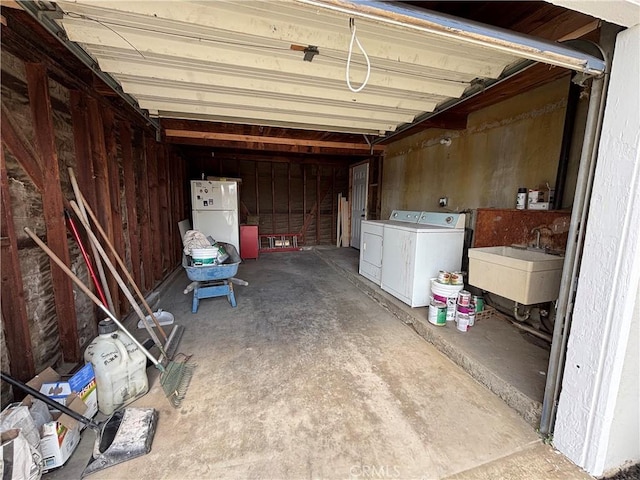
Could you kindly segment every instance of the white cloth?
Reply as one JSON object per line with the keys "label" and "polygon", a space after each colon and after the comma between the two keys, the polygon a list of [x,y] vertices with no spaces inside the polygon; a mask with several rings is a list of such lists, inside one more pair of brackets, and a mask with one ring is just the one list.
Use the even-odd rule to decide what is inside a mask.
{"label": "white cloth", "polygon": [[212,246],[212,244],[206,237],[202,232],[195,230],[188,230],[185,234],[183,239],[184,251],[185,255],[191,255],[193,248],[208,248]]}

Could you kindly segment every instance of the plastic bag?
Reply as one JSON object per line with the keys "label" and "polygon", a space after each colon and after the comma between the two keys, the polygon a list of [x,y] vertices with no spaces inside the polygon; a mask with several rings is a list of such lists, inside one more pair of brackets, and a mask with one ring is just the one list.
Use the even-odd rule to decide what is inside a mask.
{"label": "plastic bag", "polygon": [[223,245],[215,242],[214,243],[213,245],[216,250],[217,248],[216,257],[216,264],[221,264],[229,258],[229,255]]}
{"label": "plastic bag", "polygon": [[42,476],[43,465],[41,452],[32,446],[27,440],[20,429],[11,429],[2,432],[1,436],[2,448],[2,478],[13,480],[39,480]]}

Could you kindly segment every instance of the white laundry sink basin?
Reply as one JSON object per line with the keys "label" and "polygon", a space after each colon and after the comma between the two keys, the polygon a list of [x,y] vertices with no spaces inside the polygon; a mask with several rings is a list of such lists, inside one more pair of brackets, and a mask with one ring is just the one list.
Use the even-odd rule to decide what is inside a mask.
{"label": "white laundry sink basin", "polygon": [[506,246],[470,248],[468,252],[469,258],[469,284],[484,290],[526,305],[557,300],[559,290],[564,258],[559,256],[540,252]]}

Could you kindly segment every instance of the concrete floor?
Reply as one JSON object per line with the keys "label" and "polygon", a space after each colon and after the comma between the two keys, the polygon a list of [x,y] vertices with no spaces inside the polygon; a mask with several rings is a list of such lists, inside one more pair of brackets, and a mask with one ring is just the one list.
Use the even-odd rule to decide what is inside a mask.
{"label": "concrete floor", "polygon": [[337,271],[407,324],[412,326],[419,334],[481,383],[486,386],[520,414],[533,427],[538,428],[542,407],[550,347],[542,341],[516,328],[500,313],[478,320],[477,326],[464,333],[457,331],[454,324],[450,323],[445,327],[436,327],[428,322],[428,308],[411,308],[362,276],[358,274],[359,251],[351,248],[321,248],[315,251]]}
{"label": "concrete floor", "polygon": [[[116,479],[342,479],[387,478],[410,479],[591,479],[561,455],[542,443],[532,427],[514,410],[385,308],[339,273],[320,256],[329,250],[266,254],[242,264],[237,275],[251,285],[236,288],[238,307],[232,309],[225,298],[204,299],[197,314],[190,313],[191,296],[181,294],[189,279],[180,271],[160,296],[160,306],[171,312],[186,329],[179,351],[192,355],[199,365],[181,408],[173,409],[162,393],[155,369],[149,369],[150,392],[131,406],[155,407],[159,412],[159,422],[151,453],[103,471],[89,478]],[[44,476],[48,480],[78,478],[89,457],[94,435],[85,431],[81,445],[65,466]]]}

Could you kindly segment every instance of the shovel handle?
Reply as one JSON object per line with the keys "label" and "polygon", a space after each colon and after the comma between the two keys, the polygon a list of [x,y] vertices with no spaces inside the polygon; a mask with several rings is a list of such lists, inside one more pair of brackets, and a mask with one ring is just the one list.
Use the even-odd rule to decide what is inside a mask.
{"label": "shovel handle", "polygon": [[78,217],[80,222],[83,226],[96,247],[102,259],[123,292],[129,301],[133,309],[145,326],[150,336],[162,354],[166,357],[166,353],[162,344],[141,310],[137,302],[124,282],[122,278],[118,273],[116,268],[109,259],[106,252],[96,237],[87,221],[83,217],[76,202],[72,200],[70,203],[71,207]]}
{"label": "shovel handle", "polygon": [[164,372],[165,369],[161,363],[151,355],[151,354],[122,324],[115,316],[84,284],[51,249],[27,227],[24,227],[24,230],[31,239],[54,261],[85,294],[124,332],[125,332],[134,343],[160,371]]}
{"label": "shovel handle", "polygon": [[[84,215],[84,218],[80,217],[81,221],[86,218],[87,224],[82,223],[85,228],[90,228],[85,213],[88,214],[105,243],[108,247],[117,263],[130,285],[138,296],[142,303],[148,314],[155,324],[166,343],[167,338],[167,334],[161,326],[154,313],[148,304],[145,298],[116,250],[84,196],[79,188],[74,189],[77,199],[77,206],[79,207],[80,213]],[[74,173],[72,168],[69,168],[69,172],[72,182],[76,182]]]}

